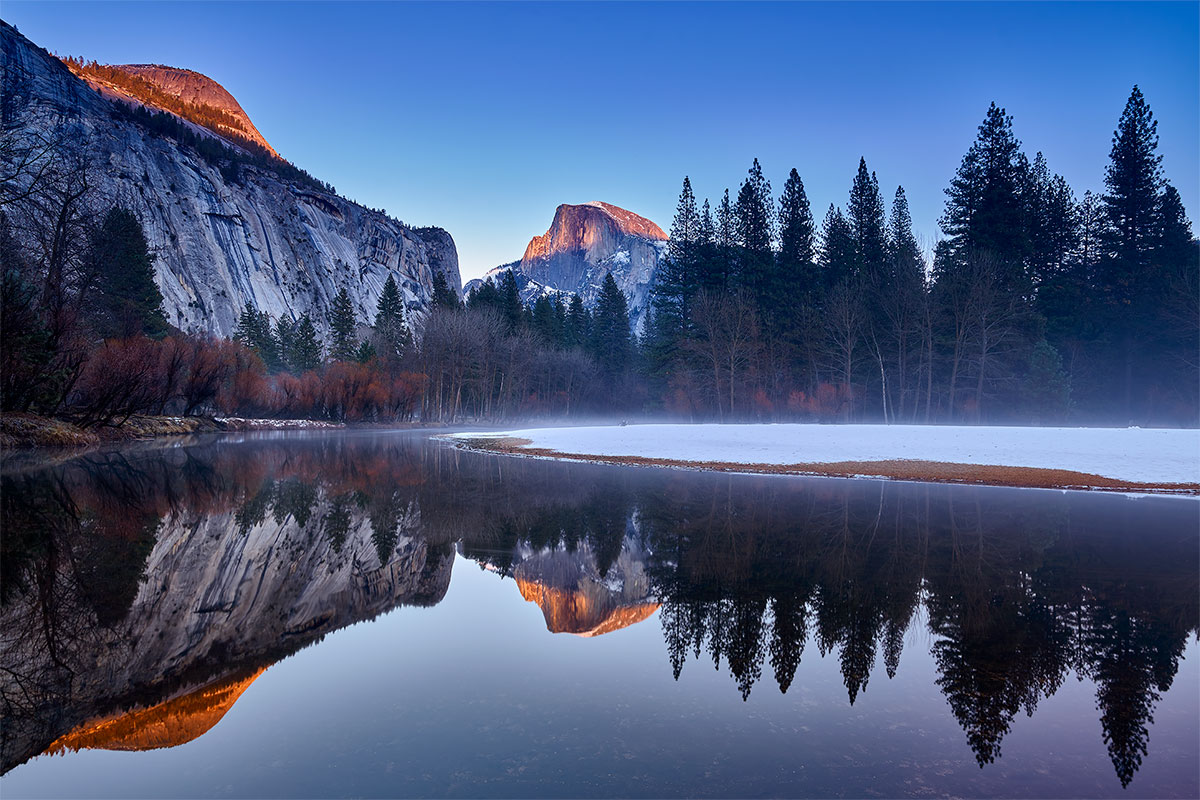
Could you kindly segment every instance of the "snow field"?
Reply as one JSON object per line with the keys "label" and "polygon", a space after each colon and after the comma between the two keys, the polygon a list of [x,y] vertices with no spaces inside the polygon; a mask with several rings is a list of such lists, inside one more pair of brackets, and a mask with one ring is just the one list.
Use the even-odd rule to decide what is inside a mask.
{"label": "snow field", "polygon": [[1200,430],[1184,429],[1100,428],[1044,428],[971,426],[760,424],[649,424],[645,425],[544,428],[482,433],[457,433],[447,438],[465,439],[499,437],[529,439],[532,446],[574,455],[633,456],[681,461],[784,465],[860,461],[912,460],[1069,470],[1134,482],[1161,485],[1200,482]]}

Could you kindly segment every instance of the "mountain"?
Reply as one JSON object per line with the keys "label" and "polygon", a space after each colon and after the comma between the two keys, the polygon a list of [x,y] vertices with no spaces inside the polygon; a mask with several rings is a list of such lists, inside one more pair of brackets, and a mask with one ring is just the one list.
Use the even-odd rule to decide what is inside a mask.
{"label": "mountain", "polygon": [[542,293],[578,293],[589,308],[594,306],[606,275],[611,273],[619,286],[629,299],[631,320],[638,331],[644,321],[649,301],[649,292],[655,271],[666,250],[667,236],[657,224],[625,209],[603,202],[590,202],[578,205],[559,205],[548,232],[530,241],[521,260],[492,269],[482,278],[467,284],[467,291],[480,282],[510,269],[516,273],[523,300],[528,302]]}
{"label": "mountain", "polygon": [[[307,314],[324,330],[332,299],[345,286],[361,323],[369,323],[388,274],[393,274],[411,312],[423,314],[431,299],[434,270],[441,271],[456,290],[462,289],[453,237],[440,228],[417,228],[344,198],[278,156],[235,99],[215,81],[192,71],[154,65],[99,66],[73,61],[70,66],[32,43],[7,23],[0,23],[0,90],[5,136],[12,142],[50,140],[62,143],[89,163],[94,205],[99,209],[119,203],[138,215],[155,256],[156,281],[163,294],[169,322],[186,331],[230,336],[246,303],[277,317]],[[0,162],[10,157],[19,147],[0,148]]]}
{"label": "mountain", "polygon": [[123,65],[108,65],[106,69],[73,69],[74,72],[102,93],[124,101],[172,111],[180,107],[174,103],[164,103],[161,99],[162,94],[175,99],[181,104],[216,110],[229,117],[214,124],[214,132],[227,136],[239,143],[249,141],[275,157],[280,157],[258,130],[235,98],[216,81],[198,72],[155,64],[127,64]]}
{"label": "mountain", "polygon": [[619,630],[647,619],[659,608],[659,603],[653,598],[645,566],[649,554],[634,541],[627,538],[615,560],[602,572],[598,565],[596,552],[586,542],[574,550],[556,549],[528,553],[512,572],[523,598],[538,605],[542,610],[548,631],[592,637]]}

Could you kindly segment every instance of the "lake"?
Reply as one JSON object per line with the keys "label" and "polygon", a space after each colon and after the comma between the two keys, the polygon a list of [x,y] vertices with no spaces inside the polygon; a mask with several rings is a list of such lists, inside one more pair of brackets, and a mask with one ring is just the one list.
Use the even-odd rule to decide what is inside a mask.
{"label": "lake", "polygon": [[1196,499],[856,480],[734,475],[509,458],[461,451],[422,432],[338,431],[253,434],[143,443],[78,455],[9,460],[3,469],[0,637],[3,797],[638,796],[840,796],[1195,797],[1200,794],[1200,503]]}

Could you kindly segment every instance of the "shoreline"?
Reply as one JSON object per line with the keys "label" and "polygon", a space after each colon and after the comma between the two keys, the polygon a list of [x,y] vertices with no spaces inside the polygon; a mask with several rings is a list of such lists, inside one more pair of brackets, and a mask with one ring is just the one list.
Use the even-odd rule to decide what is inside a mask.
{"label": "shoreline", "polygon": [[230,417],[133,415],[120,425],[82,428],[67,420],[26,413],[0,413],[0,447],[7,457],[10,451],[47,451],[80,450],[112,443],[140,441],[173,436],[188,436],[211,433],[281,430],[343,429],[347,424],[317,420],[291,420]]}
{"label": "shoreline", "polygon": [[789,475],[799,477],[824,477],[1025,488],[1174,496],[1200,496],[1200,483],[1181,483],[1161,484],[1122,480],[1074,470],[977,464],[913,459],[894,459],[863,461],[809,462],[781,464],[679,459],[644,456],[573,453],[542,447],[530,447],[532,440],[518,437],[502,437],[452,438],[438,437],[464,450],[497,455],[627,466],[667,468],[742,474]]}

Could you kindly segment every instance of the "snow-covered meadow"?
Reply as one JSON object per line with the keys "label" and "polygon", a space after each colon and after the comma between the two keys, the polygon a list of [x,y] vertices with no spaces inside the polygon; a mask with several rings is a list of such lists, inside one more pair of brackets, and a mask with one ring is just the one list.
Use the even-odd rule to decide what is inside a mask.
{"label": "snow-covered meadow", "polygon": [[652,458],[680,462],[717,462],[778,465],[909,460],[1064,470],[1093,474],[1117,480],[1158,485],[1200,483],[1200,429],[1072,428],[969,426],[760,424],[649,424],[643,425],[548,428],[453,434],[454,439],[508,438],[530,440],[525,447],[551,450],[562,454]]}

